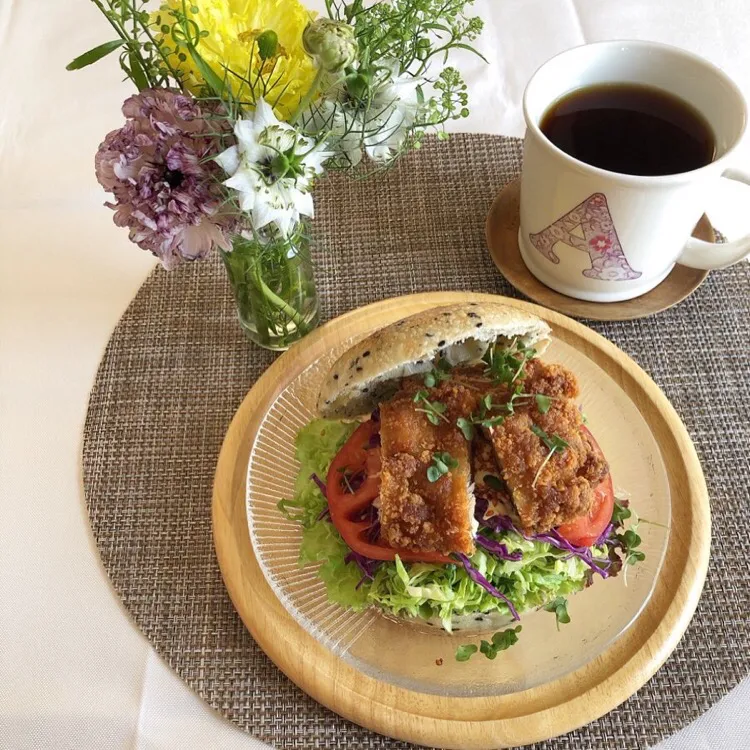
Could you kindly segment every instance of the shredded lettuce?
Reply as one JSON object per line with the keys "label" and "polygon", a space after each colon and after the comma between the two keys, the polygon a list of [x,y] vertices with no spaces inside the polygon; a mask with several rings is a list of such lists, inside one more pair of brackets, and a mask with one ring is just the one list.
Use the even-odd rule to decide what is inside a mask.
{"label": "shredded lettuce", "polygon": [[[312,474],[317,474],[324,482],[330,462],[357,426],[356,424],[322,419],[315,419],[300,430],[295,440],[296,456],[301,465],[295,484],[293,500],[282,499],[277,506],[288,519],[299,522],[306,531],[315,525],[321,513],[325,510],[327,503],[316,483],[311,478]],[[319,544],[311,541],[311,556],[306,557],[304,552],[300,557],[306,561],[325,559],[317,552]]]}
{"label": "shredded lettuce", "polygon": [[[301,465],[293,500],[281,500],[278,507],[286,517],[299,522],[303,528],[299,564],[321,563],[318,574],[325,583],[330,601],[358,610],[374,605],[393,615],[440,619],[446,630],[451,630],[451,616],[456,615],[497,612],[510,615],[508,606],[472,580],[462,565],[405,564],[399,559],[378,565],[372,581],[364,580],[357,564],[345,560],[350,550],[328,518],[322,518],[327,503],[316,483],[310,478],[313,473],[324,478],[331,461],[357,425],[338,421],[316,419],[300,430],[296,442],[296,455]],[[509,553],[521,552],[521,560],[500,560],[479,547],[470,559],[473,566],[521,612],[540,607],[560,596],[566,596],[585,588],[591,576],[589,567],[580,559],[545,542],[525,539],[513,531],[484,531],[485,538],[505,545]],[[607,549],[592,548],[594,556],[607,557]]]}

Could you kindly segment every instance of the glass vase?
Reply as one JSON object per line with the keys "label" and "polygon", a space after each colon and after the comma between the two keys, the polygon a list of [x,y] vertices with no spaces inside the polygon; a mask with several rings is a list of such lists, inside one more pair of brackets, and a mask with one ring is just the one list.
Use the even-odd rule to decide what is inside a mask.
{"label": "glass vase", "polygon": [[222,256],[237,305],[239,322],[248,338],[255,343],[265,348],[279,351],[287,349],[319,324],[319,310],[309,249],[309,237],[304,224],[299,224],[289,237],[269,236],[258,233],[251,236],[237,235],[233,239],[231,252],[222,251]]}

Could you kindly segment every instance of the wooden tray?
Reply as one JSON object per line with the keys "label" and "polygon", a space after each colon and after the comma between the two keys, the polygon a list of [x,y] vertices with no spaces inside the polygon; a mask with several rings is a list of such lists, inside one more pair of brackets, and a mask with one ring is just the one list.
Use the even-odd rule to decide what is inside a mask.
{"label": "wooden tray", "polygon": [[[497,748],[530,743],[566,733],[603,715],[634,693],[650,678],[675,648],[697,605],[709,561],[710,517],[706,486],[696,452],[679,417],[657,386],[634,362],[604,338],[571,319],[529,303],[485,295],[453,292],[420,294],[387,300],[350,312],[315,331],[281,357],[266,371],[243,401],[228,430],[217,465],[213,498],[213,523],[216,552],[224,580],[235,607],[255,640],[286,675],[316,700],[350,720],[385,735],[417,743],[448,748]],[[518,693],[495,697],[450,698],[414,692],[375,680],[340,660],[304,630],[288,614],[270,588],[254,556],[248,533],[245,504],[245,484],[249,450],[267,407],[293,378],[327,351],[352,336],[360,335],[422,309],[454,301],[493,299],[533,312],[551,323],[554,336],[579,349],[619,384],[647,421],[661,449],[670,480],[672,527],[666,557],[652,597],[634,624],[599,657],[564,678]]]}
{"label": "wooden tray", "polygon": [[[485,228],[486,239],[492,260],[503,276],[517,289],[535,302],[573,317],[604,321],[627,320],[650,316],[663,311],[679,303],[695,291],[708,275],[708,271],[695,269],[677,264],[669,275],[656,287],[640,297],[619,302],[601,303],[575,299],[547,287],[529,271],[521,255],[518,242],[520,194],[520,180],[515,180],[504,187],[497,195],[487,217]],[[696,226],[692,236],[708,242],[716,242],[715,233],[709,219],[704,215]]]}

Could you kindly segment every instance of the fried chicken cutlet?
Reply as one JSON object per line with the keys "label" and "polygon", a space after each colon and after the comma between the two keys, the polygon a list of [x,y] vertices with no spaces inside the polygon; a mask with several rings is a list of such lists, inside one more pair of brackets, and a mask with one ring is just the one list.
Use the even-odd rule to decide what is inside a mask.
{"label": "fried chicken cutlet", "polygon": [[[457,383],[448,383],[429,392],[429,403],[444,405],[446,410],[432,419],[439,424],[433,424],[428,417],[429,406],[421,400],[414,402],[414,395],[420,391],[413,379],[405,381],[403,390],[380,407],[382,472],[379,509],[382,536],[393,547],[425,551],[436,551],[446,554],[457,552],[471,555],[474,551],[474,498],[471,486],[471,445],[456,426],[456,420],[465,413],[469,413],[476,398],[474,393]],[[459,464],[432,483],[428,477],[428,470],[436,453],[446,452]]]}
{"label": "fried chicken cutlet", "polygon": [[[381,405],[381,433],[383,465],[380,510],[382,533],[391,546],[448,553],[473,551],[471,514],[476,497],[488,502],[489,513],[507,515],[526,533],[544,532],[589,512],[596,487],[608,473],[607,463],[590,439],[574,399],[580,394],[576,377],[563,366],[531,360],[525,364],[520,379],[510,384],[492,382],[482,365],[454,367],[448,379],[426,390],[420,377],[404,378],[398,395]],[[432,484],[426,476],[435,452],[446,452],[458,461],[458,467]],[[484,416],[503,416],[499,423],[483,427],[477,417],[488,394],[494,407]],[[455,424],[460,417],[475,422],[474,440],[468,441]],[[419,394],[445,410],[430,422]],[[548,408],[544,412],[532,395],[549,396]],[[505,406],[516,389],[527,396],[518,398],[510,410]],[[559,447],[552,452],[549,443],[553,439]]]}
{"label": "fried chicken cutlet", "polygon": [[[546,531],[588,513],[594,500],[594,489],[608,475],[608,465],[601,453],[592,443],[577,405],[567,396],[579,393],[574,376],[559,365],[551,366],[535,361],[532,375],[524,385],[528,392],[554,396],[544,414],[535,403],[520,407],[500,424],[487,430],[504,479],[510,489],[522,530],[530,533]],[[550,442],[559,446],[554,451]]]}

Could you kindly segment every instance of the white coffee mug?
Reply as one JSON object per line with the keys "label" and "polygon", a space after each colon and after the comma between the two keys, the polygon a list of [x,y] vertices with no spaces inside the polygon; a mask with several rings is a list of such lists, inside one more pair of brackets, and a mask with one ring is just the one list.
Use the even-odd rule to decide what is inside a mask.
{"label": "white coffee mug", "polygon": [[[521,183],[519,244],[524,262],[533,275],[552,289],[585,301],[610,302],[634,298],[656,287],[670,272],[676,262],[698,269],[714,269],[729,266],[750,253],[750,236],[724,244],[706,243],[690,236],[721,176],[750,184],[750,174],[732,167],[732,153],[744,134],[748,108],[737,86],[719,69],[696,55],[670,46],[641,41],[616,41],[590,44],[567,50],[548,61],[534,74],[524,93],[523,109],[527,127]],[[624,82],[646,85],[669,92],[692,105],[707,119],[715,137],[715,158],[710,164],[688,172],[663,176],[638,176],[612,172],[586,164],[556,147],[542,132],[539,124],[550,105],[572,91],[593,85]]]}

